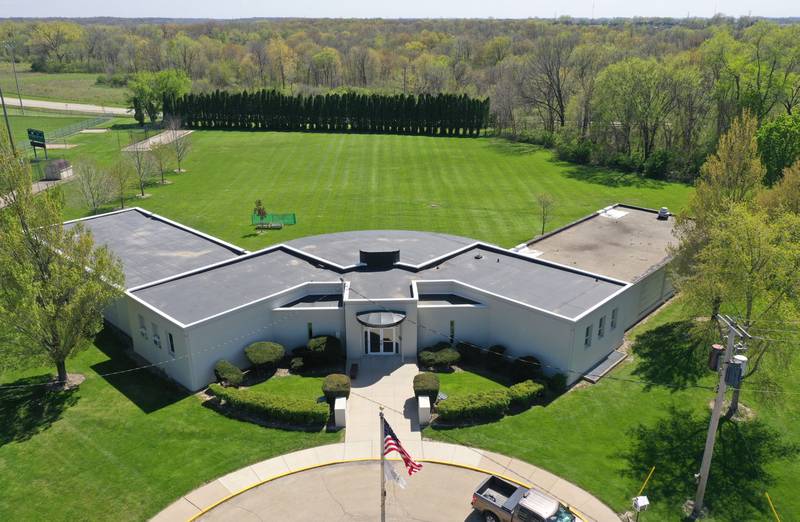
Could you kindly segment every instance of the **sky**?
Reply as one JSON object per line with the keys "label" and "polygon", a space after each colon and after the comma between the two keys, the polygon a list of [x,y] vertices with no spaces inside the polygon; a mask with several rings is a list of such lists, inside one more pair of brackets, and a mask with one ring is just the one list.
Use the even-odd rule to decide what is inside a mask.
{"label": "sky", "polygon": [[645,16],[682,17],[688,16],[709,17],[719,12],[731,16],[744,16],[748,15],[774,17],[800,16],[800,3],[796,0],[529,0],[294,0],[287,1],[257,0],[0,0],[0,17],[90,17],[94,16],[196,18],[301,17],[364,18],[524,18],[532,17],[547,18],[567,15],[577,17],[622,17]]}

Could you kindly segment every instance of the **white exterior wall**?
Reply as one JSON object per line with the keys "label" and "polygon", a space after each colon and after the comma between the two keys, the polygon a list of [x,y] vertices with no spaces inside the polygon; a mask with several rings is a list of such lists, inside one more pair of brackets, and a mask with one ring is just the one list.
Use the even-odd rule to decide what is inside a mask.
{"label": "white exterior wall", "polygon": [[[169,377],[187,388],[192,389],[191,359],[192,358],[183,327],[128,296],[125,296],[126,304],[123,308],[127,311],[127,320],[130,327],[133,350],[151,363],[156,364],[158,368],[166,373]],[[157,328],[160,341],[160,345],[154,344],[153,335],[153,324]],[[171,353],[168,334],[172,334],[175,351]],[[144,322],[144,336],[140,331],[140,315]]]}
{"label": "white exterior wall", "polygon": [[134,329],[129,321],[128,308],[128,304],[130,300],[129,296],[124,295],[112,303],[103,311],[103,315],[106,321],[107,321],[126,334],[131,337],[133,337],[134,333],[138,333],[138,326]]}
{"label": "white exterior wall", "polygon": [[674,288],[668,274],[668,266],[665,265],[647,275],[634,283],[632,288],[637,297],[633,304],[634,308],[625,327],[627,329],[631,327],[650,313],[675,293]]}
{"label": "white exterior wall", "polygon": [[[622,345],[625,329],[625,325],[631,309],[634,293],[629,289],[580,319],[576,324],[572,348],[572,357],[569,368],[574,371],[569,376],[568,382],[573,382],[608,356],[608,354]],[[586,330],[591,325],[591,342],[590,346],[585,346]],[[599,335],[599,325],[601,317],[605,317],[604,334],[601,338]],[[615,308],[617,312],[617,322],[616,327],[612,328],[612,315]]]}
{"label": "white exterior wall", "polygon": [[489,311],[485,306],[465,305],[457,305],[443,306],[418,306],[418,313],[419,324],[418,333],[418,351],[431,346],[439,342],[450,342],[450,321],[454,321],[455,330],[454,342],[466,341],[483,346],[490,342],[488,325],[489,319]]}

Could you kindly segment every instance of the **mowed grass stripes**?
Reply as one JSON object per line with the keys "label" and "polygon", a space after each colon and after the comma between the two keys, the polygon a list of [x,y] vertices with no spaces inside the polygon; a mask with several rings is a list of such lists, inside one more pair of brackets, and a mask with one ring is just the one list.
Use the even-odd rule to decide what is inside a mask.
{"label": "mowed grass stripes", "polygon": [[[667,206],[674,210],[682,208],[691,190],[687,185],[654,181],[602,169],[592,169],[555,161],[551,152],[531,145],[510,143],[492,138],[439,138],[412,136],[214,131],[197,131],[192,134],[193,149],[186,164],[187,173],[170,176],[172,185],[148,187],[149,197],[143,200],[133,199],[128,204],[143,207],[249,249],[253,249],[307,235],[359,229],[410,229],[443,232],[475,238],[510,247],[533,237],[542,229],[535,195],[548,191],[556,200],[547,229],[555,228],[615,202],[651,207]],[[255,199],[261,199],[270,212],[296,212],[299,224],[279,230],[255,234],[249,220]],[[86,214],[74,187],[68,187],[68,218]],[[116,138],[104,137],[105,151],[86,146],[109,162],[115,152]],[[79,154],[80,146],[64,153],[74,160]],[[80,137],[89,144],[95,137]]]}

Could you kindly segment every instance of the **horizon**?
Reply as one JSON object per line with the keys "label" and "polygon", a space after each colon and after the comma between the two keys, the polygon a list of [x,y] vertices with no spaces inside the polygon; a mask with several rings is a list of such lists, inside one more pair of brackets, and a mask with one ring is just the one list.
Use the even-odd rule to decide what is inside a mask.
{"label": "horizon", "polygon": [[68,4],[46,0],[34,3],[17,0],[0,1],[3,19],[34,18],[89,18],[208,20],[287,19],[374,19],[397,20],[438,19],[541,19],[550,20],[562,17],[592,20],[627,18],[709,19],[715,17],[797,18],[800,13],[788,3],[777,0],[764,0],[754,10],[751,3],[744,0],[707,0],[703,2],[684,0],[653,2],[643,5],[633,0],[564,0],[555,10],[552,4],[539,1],[500,0],[490,3],[471,1],[444,0],[437,2],[409,0],[401,5],[376,3],[365,0],[343,0],[334,4],[317,0],[298,0],[288,5],[283,4],[263,5],[250,0],[234,0],[224,3],[177,0],[167,3],[150,0],[141,0],[134,5],[117,4],[96,0],[86,0]]}

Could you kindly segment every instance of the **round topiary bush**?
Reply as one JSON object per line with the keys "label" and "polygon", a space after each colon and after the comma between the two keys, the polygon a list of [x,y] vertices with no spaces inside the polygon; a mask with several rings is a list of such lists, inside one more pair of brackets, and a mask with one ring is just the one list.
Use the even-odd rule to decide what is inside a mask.
{"label": "round topiary bush", "polygon": [[245,353],[248,359],[254,366],[259,367],[268,368],[275,367],[285,355],[285,348],[280,344],[272,342],[256,342],[245,348]]}
{"label": "round topiary bush", "polygon": [[341,341],[336,337],[327,335],[315,337],[309,340],[306,347],[308,351],[303,356],[307,365],[312,366],[316,366],[338,362],[344,359],[344,351]]}
{"label": "round topiary bush", "polygon": [[539,381],[543,379],[542,366],[541,362],[535,356],[524,356],[518,358],[513,361],[513,373],[515,381],[520,382],[528,380],[532,380]]}
{"label": "round topiary bush", "polygon": [[336,398],[341,397],[349,397],[351,386],[350,378],[346,375],[342,374],[331,374],[326,376],[323,382],[322,389],[323,393],[327,399],[328,403],[333,404]]}
{"label": "round topiary bush", "polygon": [[449,368],[451,366],[459,362],[461,357],[458,351],[451,347],[447,347],[437,352],[436,354],[438,357],[438,365],[440,366]]}
{"label": "round topiary bush", "polygon": [[438,397],[440,386],[439,378],[436,374],[428,372],[421,372],[414,377],[413,382],[413,388],[416,397],[425,396],[429,397],[432,406]]}
{"label": "round topiary bush", "polygon": [[291,372],[297,374],[303,371],[304,367],[304,361],[303,357],[293,357],[290,362],[289,368]]}
{"label": "round topiary bush", "polygon": [[451,366],[459,361],[461,357],[458,351],[450,347],[446,347],[437,351],[427,350],[421,351],[418,355],[418,360],[421,366],[428,368],[447,369]]}
{"label": "round topiary bush", "polygon": [[239,368],[226,360],[222,359],[216,363],[214,370],[218,381],[224,385],[237,387],[243,382],[243,373]]}

